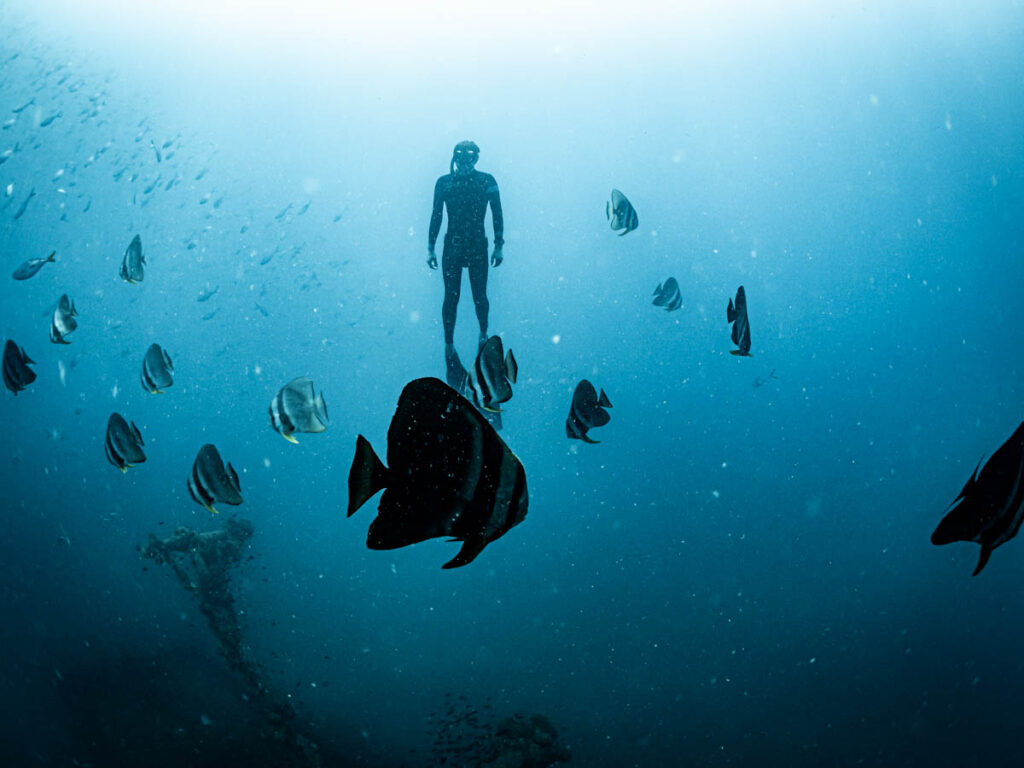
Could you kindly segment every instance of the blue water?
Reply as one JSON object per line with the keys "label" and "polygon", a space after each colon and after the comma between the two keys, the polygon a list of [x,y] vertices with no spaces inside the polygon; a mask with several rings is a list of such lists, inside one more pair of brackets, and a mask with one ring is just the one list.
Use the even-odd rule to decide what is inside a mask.
{"label": "blue water", "polygon": [[[239,471],[245,503],[235,511],[255,524],[251,555],[233,574],[249,651],[306,733],[353,765],[434,765],[430,746],[446,693],[498,713],[543,712],[583,766],[1015,766],[1024,672],[1020,657],[1023,544],[1010,541],[975,578],[976,545],[931,546],[928,536],[977,464],[1024,420],[1019,293],[1024,282],[1023,5],[996,1],[971,5],[857,3],[725,11],[709,22],[641,3],[634,14],[582,7],[526,23],[476,10],[462,46],[456,13],[443,35],[418,39],[396,13],[396,45],[289,39],[285,22],[271,39],[222,38],[185,18],[166,24],[0,3],[0,123],[35,98],[4,131],[0,199],[0,331],[34,358],[39,379],[17,397],[2,391],[0,558],[0,748],[4,765],[157,765],[137,744],[164,738],[197,745],[191,765],[217,765],[210,742],[245,705],[194,600],[165,568],[142,561],[135,547],[180,525],[214,531],[221,523],[189,498],[185,480],[198,447],[211,441]],[[490,272],[491,327],[517,355],[521,374],[501,434],[527,469],[530,516],[466,568],[441,571],[458,546],[437,540],[386,553],[364,548],[375,502],[346,520],[347,471],[360,432],[382,453],[400,389],[416,376],[443,376],[440,275],[424,265],[431,192],[459,139],[481,145],[479,168],[498,178],[506,221],[505,264]],[[331,427],[290,446],[268,426],[267,404],[283,383],[307,374],[327,396]],[[605,390],[615,407],[593,446],[565,439],[564,423],[573,389],[583,377]],[[149,461],[123,475],[104,460],[104,425],[115,409],[141,428]],[[173,357],[177,381],[163,396],[145,394],[137,383],[143,354],[156,341]],[[733,358],[724,308],[741,283],[748,293],[753,358]],[[641,227],[621,239],[608,228],[603,206],[614,186],[636,205]],[[49,311],[66,291],[81,313],[69,347],[49,344]],[[145,282],[131,286],[117,277],[123,250],[138,232],[148,255]],[[680,282],[684,307],[670,314],[650,305],[651,291],[670,275]],[[455,343],[468,358],[477,332],[465,284]],[[57,251],[57,261],[24,283],[6,277],[24,260]],[[31,188],[37,192],[20,220],[13,216]]]}

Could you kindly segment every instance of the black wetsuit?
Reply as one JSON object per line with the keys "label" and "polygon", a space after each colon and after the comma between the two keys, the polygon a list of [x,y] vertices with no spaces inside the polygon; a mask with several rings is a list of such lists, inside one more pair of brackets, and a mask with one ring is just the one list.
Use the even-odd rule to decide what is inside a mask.
{"label": "black wetsuit", "polygon": [[474,170],[465,174],[451,173],[439,178],[435,186],[433,205],[428,237],[429,248],[433,251],[441,226],[443,210],[447,206],[448,224],[442,254],[442,270],[445,292],[442,310],[442,317],[446,344],[452,345],[458,304],[461,291],[462,267],[468,268],[472,293],[482,336],[486,336],[489,307],[486,291],[488,264],[488,243],[484,228],[484,220],[488,203],[491,209],[495,248],[503,245],[503,219],[498,187],[493,175]]}

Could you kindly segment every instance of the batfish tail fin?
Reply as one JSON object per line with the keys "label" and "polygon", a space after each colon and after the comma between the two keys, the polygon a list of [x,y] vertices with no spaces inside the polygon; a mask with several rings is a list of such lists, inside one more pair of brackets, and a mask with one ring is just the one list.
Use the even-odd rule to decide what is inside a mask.
{"label": "batfish tail fin", "polygon": [[986,565],[992,553],[992,548],[982,543],[981,547],[981,551],[978,563],[972,575],[973,576],[978,575]]}
{"label": "batfish tail fin", "polygon": [[368,500],[389,483],[388,470],[380,460],[367,439],[360,434],[357,438],[356,449],[348,480],[349,494],[349,501],[347,515],[350,516]]}
{"label": "batfish tail fin", "polygon": [[443,569],[450,569],[467,565],[473,561],[483,550],[489,542],[484,536],[475,536],[466,539],[457,555],[442,566]]}

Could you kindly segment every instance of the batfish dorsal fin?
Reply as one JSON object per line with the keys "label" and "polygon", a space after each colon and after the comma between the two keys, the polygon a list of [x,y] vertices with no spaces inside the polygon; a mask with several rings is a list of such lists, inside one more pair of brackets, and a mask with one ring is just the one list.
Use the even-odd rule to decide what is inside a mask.
{"label": "batfish dorsal fin", "polygon": [[357,438],[356,449],[348,480],[349,492],[349,501],[347,514],[349,517],[369,499],[388,484],[388,470],[378,457],[369,442],[360,434]]}
{"label": "batfish dorsal fin", "polygon": [[730,297],[729,302],[727,309],[727,322],[733,323],[736,319],[737,313],[733,303],[733,301]]}
{"label": "batfish dorsal fin", "polygon": [[992,548],[984,544],[982,544],[978,563],[972,575],[975,576],[980,573],[987,563],[992,553]]}

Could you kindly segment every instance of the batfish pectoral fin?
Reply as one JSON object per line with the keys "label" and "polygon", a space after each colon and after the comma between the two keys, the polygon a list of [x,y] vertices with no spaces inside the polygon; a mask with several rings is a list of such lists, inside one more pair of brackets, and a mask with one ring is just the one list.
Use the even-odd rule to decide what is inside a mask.
{"label": "batfish pectoral fin", "polygon": [[207,503],[203,505],[210,513],[215,514],[219,514],[218,510],[210,503]]}
{"label": "batfish pectoral fin", "polygon": [[347,516],[350,516],[368,500],[380,490],[388,485],[388,470],[375,453],[368,440],[360,434],[357,438],[357,442],[355,454],[348,478],[349,500]]}
{"label": "batfish pectoral fin", "polygon": [[586,432],[580,434],[580,439],[584,442],[590,444],[599,444],[600,442],[589,437]]}
{"label": "batfish pectoral fin", "polygon": [[485,405],[482,405],[481,408],[489,413],[503,413],[504,411],[499,407],[493,407]]}
{"label": "batfish pectoral fin", "polygon": [[982,543],[978,564],[971,576],[975,576],[980,573],[987,563],[993,550],[992,548]]}
{"label": "batfish pectoral fin", "polygon": [[754,357],[751,353],[741,351],[743,350],[730,350],[730,354],[734,356],[747,357]]}
{"label": "batfish pectoral fin", "polygon": [[465,540],[458,554],[442,566],[443,569],[450,569],[467,565],[473,561],[483,550],[489,542],[484,536],[473,536]]}
{"label": "batfish pectoral fin", "polygon": [[298,444],[299,441],[291,434],[281,433],[283,438],[293,444]]}

